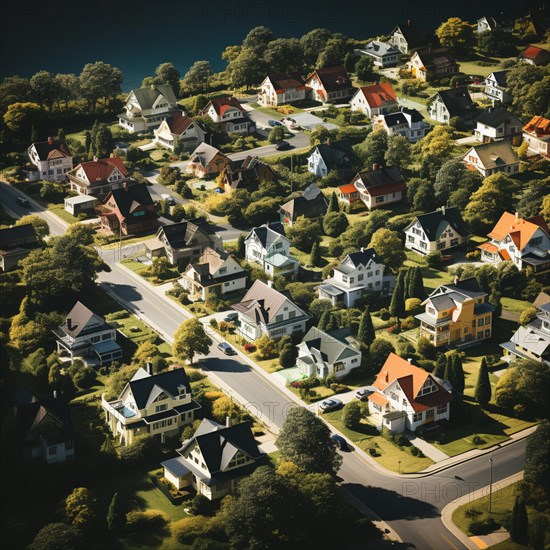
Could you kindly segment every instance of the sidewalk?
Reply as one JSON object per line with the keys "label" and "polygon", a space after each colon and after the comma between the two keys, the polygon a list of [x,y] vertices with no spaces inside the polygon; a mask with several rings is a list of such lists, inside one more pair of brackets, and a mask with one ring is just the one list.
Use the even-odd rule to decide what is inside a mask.
{"label": "sidewalk", "polygon": [[442,462],[450,457],[444,453],[440,450],[426,441],[418,437],[413,433],[406,433],[405,435],[409,440],[413,446],[417,447],[426,456],[436,463]]}

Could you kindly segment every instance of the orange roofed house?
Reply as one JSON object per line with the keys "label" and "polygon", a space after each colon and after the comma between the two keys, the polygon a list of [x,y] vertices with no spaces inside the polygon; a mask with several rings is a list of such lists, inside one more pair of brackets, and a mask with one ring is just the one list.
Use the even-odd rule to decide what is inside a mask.
{"label": "orange roofed house", "polygon": [[550,231],[543,217],[539,216],[528,219],[522,219],[516,214],[504,212],[493,229],[488,235],[490,240],[478,246],[481,251],[481,257],[482,261],[496,265],[502,261],[512,261],[519,270],[530,265],[536,275],[547,273],[550,269]]}
{"label": "orange roofed house", "polygon": [[117,157],[102,159],[95,157],[92,161],[84,162],[78,165],[72,170],[67,173],[71,190],[77,191],[80,195],[92,195],[98,197],[104,197],[112,190],[120,188],[127,181],[128,175],[128,171],[121,158]]}
{"label": "orange roofed house", "polygon": [[452,398],[450,391],[451,387],[449,383],[436,377],[395,354],[391,352],[372,385],[377,389],[368,398],[369,408],[371,418],[393,433],[401,433],[407,430],[415,431],[419,426],[449,419],[450,402]]}
{"label": "orange roofed house", "polygon": [[278,106],[284,104],[288,104],[306,99],[306,87],[304,82],[300,75],[296,73],[278,73],[266,76],[260,86],[260,92],[258,96],[258,102],[264,106]]}
{"label": "orange roofed house", "polygon": [[395,93],[389,82],[382,83],[369,86],[365,86],[358,89],[350,101],[351,111],[359,111],[371,117],[392,112],[398,110],[398,101]]}
{"label": "orange roofed house", "polygon": [[550,155],[550,120],[541,116],[534,116],[523,128],[523,140],[528,143],[528,148],[532,153],[539,154],[549,157]]}
{"label": "orange roofed house", "polygon": [[522,51],[518,57],[520,61],[531,64],[537,66],[542,66],[547,65],[550,61],[550,52],[544,49],[533,45],[530,45]]}

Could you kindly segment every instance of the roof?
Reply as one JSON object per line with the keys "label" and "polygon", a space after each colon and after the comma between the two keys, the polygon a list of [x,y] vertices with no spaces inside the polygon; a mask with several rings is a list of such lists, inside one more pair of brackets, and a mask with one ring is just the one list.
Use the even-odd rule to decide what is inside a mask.
{"label": "roof", "polygon": [[407,41],[408,48],[414,48],[421,45],[424,41],[424,33],[418,28],[410,20],[405,23],[399,25],[395,27],[391,34],[393,34],[399,29],[401,33]]}
{"label": "roof", "polygon": [[78,300],[69,313],[68,313],[64,323],[60,328],[65,332],[75,338],[79,336],[83,330],[90,321],[94,321],[99,326],[105,325],[103,318],[93,313],[92,311],[79,301]]}
{"label": "roof", "polygon": [[93,203],[98,201],[97,197],[90,195],[78,195],[71,197],[66,197],[63,203],[73,205],[82,204]]}
{"label": "roof", "polygon": [[338,187],[339,191],[343,194],[349,194],[358,193],[357,189],[354,184],[350,183],[351,184],[346,184]]}
{"label": "roof", "polygon": [[523,131],[541,138],[550,136],[550,120],[541,116],[535,116],[523,127]]}
{"label": "roof", "polygon": [[179,395],[179,386],[184,386],[187,393],[192,392],[187,375],[183,368],[178,368],[153,375],[148,374],[144,369],[140,368],[128,383],[138,409],[140,410],[145,408],[150,400],[151,393],[154,391],[157,396],[164,392],[173,397]]}
{"label": "roof", "polygon": [[360,251],[351,253],[346,256],[342,263],[349,258],[355,268],[359,267],[360,265],[365,266],[372,260],[375,261],[377,258],[375,250],[373,248],[369,248],[365,249],[363,247]]}
{"label": "roof", "polygon": [[270,81],[274,87],[277,93],[282,93],[286,90],[291,88],[304,89],[305,85],[304,81],[298,73],[292,72],[286,73],[274,73],[267,76]]}
{"label": "roof", "polygon": [[198,261],[190,264],[185,271],[185,275],[191,268],[197,273],[199,278],[198,282],[203,286],[208,286],[218,283],[239,279],[247,276],[245,272],[239,265],[239,270],[225,275],[219,275],[214,279],[214,275],[219,268],[222,267],[225,262],[230,256],[227,252],[219,252],[207,246]]}
{"label": "roof", "polygon": [[550,58],[550,52],[544,49],[533,45],[529,45],[520,53],[519,58],[526,58],[535,61],[540,59],[543,62],[549,58]]}
{"label": "roof", "polygon": [[374,196],[407,189],[400,171],[395,167],[383,167],[374,170],[359,172],[351,182],[356,186],[362,183],[367,193]]}
{"label": "roof", "polygon": [[271,166],[257,158],[250,155],[241,160],[232,160],[226,167],[222,175],[224,181],[230,185],[233,189],[243,188],[250,189],[257,188],[262,181],[270,180],[275,181],[277,177]]}
{"label": "roof", "polygon": [[420,215],[415,218],[421,225],[429,241],[436,241],[448,224],[458,233],[463,237],[471,234],[471,231],[464,221],[457,207],[447,207],[449,208],[439,209],[432,212]]}
{"label": "roof", "polygon": [[363,48],[359,51],[366,52],[377,57],[381,57],[385,55],[398,54],[401,52],[396,48],[389,42],[384,42],[377,40],[372,40]]}
{"label": "roof", "polygon": [[506,87],[507,85],[506,79],[508,72],[508,70],[504,70],[500,71],[495,71],[489,74],[487,78],[491,77],[492,75],[495,79],[497,84],[501,87]]}
{"label": "roof", "polygon": [[22,241],[26,241],[31,240],[38,241],[36,231],[33,225],[29,223],[30,224],[15,225],[11,227],[3,229],[0,229],[0,249],[3,250],[18,244]]}
{"label": "roof", "polygon": [[212,98],[202,111],[205,112],[209,109],[210,105],[212,106],[218,115],[223,115],[228,109],[232,107],[237,109],[244,113],[245,111],[238,100],[234,97],[222,97],[218,98]]}
{"label": "roof", "polygon": [[190,245],[198,233],[201,233],[205,235],[214,235],[214,228],[203,218],[194,218],[189,220],[184,220],[180,222],[163,226],[159,228],[157,236],[163,235],[170,246],[174,249],[181,249]]}
{"label": "roof", "polygon": [[513,25],[513,21],[507,16],[502,12],[493,16],[484,16],[478,19],[478,22],[484,19],[486,20],[491,30],[494,30],[501,27],[505,27]]}
{"label": "roof", "polygon": [[473,147],[464,155],[463,159],[466,160],[472,150],[477,154],[483,167],[486,169],[491,169],[519,163],[519,159],[509,142],[505,140],[495,141],[496,142],[487,143]]}
{"label": "roof", "polygon": [[118,169],[124,177],[128,176],[128,171],[125,166],[123,160],[119,157],[112,157],[104,159],[96,159],[82,163],[69,172],[74,176],[81,167],[83,169],[90,184],[93,184],[97,182],[105,182],[115,169]]}
{"label": "roof", "polygon": [[526,326],[527,327],[520,326],[511,338],[510,341],[532,352],[541,357],[550,347],[550,334],[546,334],[539,330],[540,326],[540,319]]}
{"label": "roof", "polygon": [[445,67],[457,65],[455,58],[450,53],[447,49],[443,48],[434,49],[430,49],[420,50],[416,52],[420,59],[423,65],[428,71],[441,69]]}
{"label": "roof", "polygon": [[474,104],[466,87],[458,87],[453,89],[442,90],[436,93],[434,97],[439,97],[446,107],[449,113],[450,117],[459,116],[467,113],[470,108],[474,106]]}
{"label": "roof", "polygon": [[360,88],[357,93],[362,93],[364,96],[366,101],[371,108],[380,107],[393,102],[397,103],[397,100],[395,92],[389,82],[382,82],[384,83],[365,86]]}
{"label": "roof", "polygon": [[518,249],[522,251],[538,229],[543,229],[550,237],[550,230],[543,217],[538,216],[528,219],[524,219],[510,213],[504,212],[497,223],[488,235],[490,238],[501,241],[509,234]]}
{"label": "roof", "polygon": [[226,158],[218,149],[210,145],[205,142],[200,143],[189,158],[189,162],[199,163],[201,166],[206,167],[214,158],[218,153]]}
{"label": "roof", "polygon": [[40,142],[36,142],[31,145],[35,150],[40,160],[50,160],[58,158],[72,157],[72,154],[68,145],[65,139],[51,138],[46,141]]}
{"label": "roof", "polygon": [[[474,276],[466,279],[457,281],[453,283],[442,285],[435,289],[423,303],[424,304],[429,301],[433,304],[438,304],[440,310],[449,309],[449,305],[448,298],[455,303],[462,303],[471,299],[476,299],[487,295],[481,288],[478,281]],[[493,307],[489,304],[486,305]]]}
{"label": "roof", "polygon": [[278,222],[270,223],[266,223],[261,226],[253,228],[247,236],[245,240],[248,240],[253,233],[257,237],[264,248],[268,249],[274,241],[278,239],[281,236],[285,236],[285,232],[283,223]]}
{"label": "roof", "polygon": [[522,123],[520,119],[505,109],[500,107],[495,108],[489,108],[484,110],[476,119],[477,122],[493,128],[497,128],[506,122],[509,124],[514,123],[521,125]]}
{"label": "roof", "polygon": [[550,295],[542,291],[541,291],[533,303],[533,306],[539,308],[548,304],[550,304]]}
{"label": "roof", "polygon": [[160,84],[134,89],[129,93],[133,93],[137,101],[142,109],[151,109],[160,95],[164,96],[170,105],[177,105],[177,99],[170,84]]}
{"label": "roof", "polygon": [[382,407],[383,407],[390,402],[389,401],[383,394],[376,392],[374,392],[368,396],[368,400],[369,400],[378,405]]}
{"label": "roof", "polygon": [[181,112],[177,112],[173,116],[166,119],[167,124],[172,134],[180,135],[188,129],[194,122],[192,118],[186,116]]}
{"label": "roof", "polygon": [[309,355],[313,357],[316,362],[325,362],[329,364],[333,364],[339,360],[360,354],[360,352],[351,346],[329,334],[313,326],[304,337],[298,347],[303,352],[308,351]]}
{"label": "roof", "polygon": [[[136,184],[115,189],[113,189],[105,199],[101,206],[104,215],[111,213],[116,214],[118,218],[124,220],[128,223],[133,221],[140,222],[148,218],[153,218],[157,220],[158,216],[153,208],[146,207],[153,207],[154,203],[147,186],[142,184]],[[136,210],[146,208],[146,217],[142,216],[134,218],[133,214]],[[113,213],[107,203],[112,199],[114,201],[118,210]]]}
{"label": "roof", "polygon": [[316,75],[319,79],[323,88],[328,92],[336,91],[344,89],[353,88],[350,77],[343,66],[336,66],[334,67],[328,67],[315,70],[307,78],[306,83],[312,79]]}
{"label": "roof", "polygon": [[354,153],[350,143],[348,140],[335,141],[335,143],[329,140],[325,143],[321,143],[316,146],[315,150],[319,153],[323,160],[329,171],[334,168],[350,162],[352,157],[354,157]]}
{"label": "roof", "polygon": [[412,123],[424,121],[424,116],[420,112],[415,109],[410,109],[402,106],[399,112],[397,112],[383,115],[384,121],[386,125],[390,128],[395,126],[406,125],[410,127]]}
{"label": "roof", "polygon": [[295,220],[302,215],[308,218],[314,218],[322,216],[327,213],[328,205],[328,201],[316,184],[312,183],[303,191],[301,196],[290,200],[282,205],[281,209],[291,220]]}

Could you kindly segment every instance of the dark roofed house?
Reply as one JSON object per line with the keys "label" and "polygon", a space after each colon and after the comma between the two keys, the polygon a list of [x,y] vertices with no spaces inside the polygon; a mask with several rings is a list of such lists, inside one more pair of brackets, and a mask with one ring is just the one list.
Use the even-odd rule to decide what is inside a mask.
{"label": "dark roofed house", "polygon": [[510,104],[512,101],[512,97],[508,90],[506,79],[509,70],[502,70],[493,72],[487,76],[484,82],[485,87],[484,90],[484,94],[495,103],[496,102],[500,102],[504,104]]}
{"label": "dark roofed house", "polygon": [[215,176],[222,172],[230,163],[230,159],[216,148],[204,142],[196,148],[190,156],[186,171],[196,177],[201,178],[209,176]]}
{"label": "dark roofed house", "polygon": [[39,247],[40,241],[32,224],[25,224],[13,226],[5,229],[0,229],[0,270],[4,272],[9,270],[16,266],[20,260],[24,258],[34,249]]}
{"label": "dark roofed house", "polygon": [[307,78],[305,84],[308,88],[312,99],[321,102],[343,102],[352,96],[355,91],[350,78],[343,66],[337,66],[335,67],[328,67],[315,70]]}
{"label": "dark roofed house", "polygon": [[304,100],[306,97],[306,87],[304,81],[298,73],[291,72],[287,73],[274,73],[267,76],[260,85],[260,91],[258,95],[258,102],[264,106],[277,106],[283,104],[289,104]]}
{"label": "dark roofed house", "polygon": [[351,183],[357,190],[360,198],[366,206],[370,209],[401,201],[405,198],[406,185],[402,176],[398,168],[392,167],[383,167],[379,165],[373,165],[373,170],[369,171],[363,171],[357,174]]}
{"label": "dark roofed house", "polygon": [[231,426],[229,417],[225,426],[208,419],[203,419],[193,436],[184,442],[181,448],[177,450],[179,456],[162,462],[161,465],[164,469],[164,477],[174,485],[176,489],[180,490],[191,487],[210,500],[219,499],[226,495],[234,492],[240,480],[253,472],[265,455],[260,452],[252,431],[252,426],[249,421]]}
{"label": "dark roofed house", "polygon": [[231,161],[224,169],[221,174],[220,181],[220,189],[223,189],[226,193],[230,193],[238,189],[244,189],[251,192],[256,191],[261,183],[268,181],[276,181],[277,177],[271,166],[256,157],[248,156],[244,159]]}
{"label": "dark roofed house", "polygon": [[519,54],[518,59],[523,62],[531,64],[537,66],[543,66],[547,65],[550,61],[550,51],[533,45],[530,45],[526,48]]}
{"label": "dark roofed house", "polygon": [[412,72],[413,77],[426,81],[433,81],[445,77],[449,77],[459,72],[459,65],[447,49],[443,48],[429,48],[415,51],[406,67]]}
{"label": "dark roofed house", "polygon": [[327,140],[327,142],[318,144],[307,159],[308,163],[308,171],[319,177],[325,177],[331,170],[336,170],[341,177],[345,178],[347,174],[351,175],[350,172],[355,154],[348,140],[334,141]]}
{"label": "dark roofed house", "polygon": [[409,109],[405,107],[401,107],[400,111],[394,113],[386,114],[381,117],[381,122],[382,126],[390,136],[395,135],[403,135],[409,142],[413,143],[423,138],[431,127],[424,119],[423,115],[415,109]]}
{"label": "dark roofed house", "polygon": [[427,33],[421,30],[413,24],[413,21],[409,19],[403,24],[396,26],[390,34],[389,44],[390,43],[404,54],[410,54],[413,50],[427,44]]}
{"label": "dark roofed house", "polygon": [[489,108],[483,111],[476,119],[476,129],[474,135],[481,143],[490,143],[494,141],[506,140],[510,141],[512,145],[519,146],[521,141],[523,122],[512,113],[500,107],[496,108]]}
{"label": "dark roofed house", "polygon": [[61,139],[49,137],[46,141],[33,143],[28,149],[27,153],[32,164],[36,166],[36,171],[30,171],[27,175],[31,180],[64,181],[67,173],[73,166],[73,156],[65,139]]}
{"label": "dark roofed house", "polygon": [[442,123],[449,124],[450,120],[455,117],[460,117],[463,123],[471,123],[476,113],[476,106],[471,97],[466,87],[459,87],[451,89],[438,91],[430,100],[429,115],[432,119]]}
{"label": "dark roofed house", "polygon": [[514,25],[514,20],[502,12],[491,16],[483,16],[477,20],[477,32],[480,33],[490,31],[499,31],[503,33],[512,33]]}
{"label": "dark roofed house", "polygon": [[328,201],[322,192],[314,182],[305,189],[299,197],[292,199],[280,206],[281,223],[282,222],[291,226],[299,217],[303,216],[309,219],[318,219],[322,217],[326,214],[328,207]]}

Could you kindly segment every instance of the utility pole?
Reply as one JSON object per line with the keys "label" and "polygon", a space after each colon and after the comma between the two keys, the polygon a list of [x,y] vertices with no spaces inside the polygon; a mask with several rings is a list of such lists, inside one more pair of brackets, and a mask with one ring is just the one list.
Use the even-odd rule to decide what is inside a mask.
{"label": "utility pole", "polygon": [[501,447],[498,444],[496,449],[491,453],[489,460],[490,466],[490,479],[489,500],[489,513],[493,512],[492,511],[492,495],[493,473],[493,456],[497,449]]}

